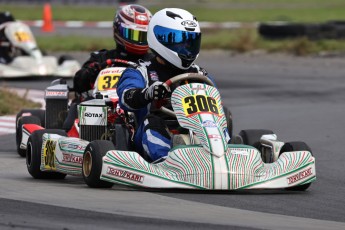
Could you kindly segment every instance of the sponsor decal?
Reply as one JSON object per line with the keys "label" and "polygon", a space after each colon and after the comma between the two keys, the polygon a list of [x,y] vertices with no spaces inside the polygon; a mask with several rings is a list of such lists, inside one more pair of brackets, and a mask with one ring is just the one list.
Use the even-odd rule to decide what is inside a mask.
{"label": "sponsor decal", "polygon": [[143,183],[144,179],[144,176],[142,175],[137,174],[124,170],[113,168],[109,166],[108,166],[107,170],[107,174],[109,174],[114,176],[124,178],[133,181],[141,183]]}
{"label": "sponsor decal", "polygon": [[69,144],[68,143],[67,148],[77,150],[84,150],[84,147],[76,144]]}
{"label": "sponsor decal", "polygon": [[91,106],[80,106],[79,109],[80,116],[79,124],[82,125],[98,125],[105,126],[107,123],[107,107],[101,107],[95,106],[97,107]]}
{"label": "sponsor decal", "polygon": [[287,178],[288,182],[288,184],[292,184],[297,182],[311,175],[312,175],[312,168],[309,168],[305,170],[296,174],[292,175],[292,176]]}
{"label": "sponsor decal", "polygon": [[95,113],[85,112],[84,115],[86,117],[95,117],[102,118],[103,116],[103,114],[101,113]]}
{"label": "sponsor decal", "polygon": [[136,15],[136,19],[142,21],[147,21],[148,20],[147,16],[143,15]]}
{"label": "sponsor decal", "polygon": [[112,74],[121,73],[123,72],[125,68],[112,68],[110,69],[106,69],[101,71],[101,75],[108,74]]}
{"label": "sponsor decal", "polygon": [[193,87],[190,89],[195,90],[196,90],[196,94],[198,94],[199,91],[205,91],[206,89],[206,88],[200,85],[196,86],[198,87]]}
{"label": "sponsor decal", "polygon": [[67,92],[65,91],[61,92],[63,91],[46,91],[46,94],[44,95],[49,96],[67,96]]}
{"label": "sponsor decal", "polygon": [[79,164],[81,165],[83,161],[83,157],[74,155],[72,154],[63,153],[63,157],[62,161],[65,162],[69,162]]}
{"label": "sponsor decal", "polygon": [[197,25],[194,21],[188,20],[181,22],[182,25],[186,27],[197,27]]}
{"label": "sponsor decal", "polygon": [[136,29],[147,30],[147,26],[143,26],[138,25],[135,27]]}
{"label": "sponsor decal", "polygon": [[215,122],[210,120],[206,120],[202,122],[202,126],[205,127],[211,127],[209,128],[217,127],[217,126]]}
{"label": "sponsor decal", "polygon": [[248,152],[239,150],[235,150],[231,152],[233,153],[231,154],[240,155],[248,156],[250,154]]}
{"label": "sponsor decal", "polygon": [[154,81],[158,81],[159,80],[158,75],[156,71],[149,71],[149,75],[151,80]]}
{"label": "sponsor decal", "polygon": [[22,116],[22,117],[27,116],[32,116],[32,113],[28,112],[27,113],[23,113]]}
{"label": "sponsor decal", "polygon": [[220,135],[214,134],[209,134],[208,137],[208,138],[212,139],[210,138],[219,139],[222,137]]}

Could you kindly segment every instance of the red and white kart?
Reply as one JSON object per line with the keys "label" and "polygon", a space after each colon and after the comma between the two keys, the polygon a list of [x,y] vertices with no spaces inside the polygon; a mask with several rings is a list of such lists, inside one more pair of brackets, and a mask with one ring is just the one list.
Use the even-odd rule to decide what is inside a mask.
{"label": "red and white kart", "polygon": [[64,55],[58,58],[54,56],[44,56],[38,47],[34,37],[29,27],[25,24],[19,21],[14,22],[8,22],[0,25],[0,30],[4,30],[4,33],[9,41],[8,45],[12,47],[16,57],[10,63],[6,64],[0,63],[0,78],[34,77],[45,77],[49,76],[62,77],[73,77],[80,68],[81,67],[78,61],[67,55]]}
{"label": "red and white kart", "polygon": [[[130,116],[125,116],[124,112],[117,107],[118,101],[118,97],[116,91],[116,85],[125,67],[113,67],[105,68],[105,66],[110,66],[119,62],[131,65],[134,63],[116,59],[110,59],[101,65],[105,69],[101,70],[96,80],[93,92],[95,99],[88,101],[81,102],[78,106],[78,117],[75,121],[71,130],[67,133],[62,128],[62,123],[66,118],[69,90],[65,81],[57,80],[45,90],[46,110],[23,110],[17,116],[17,140],[18,152],[21,156],[26,157],[29,173],[35,178],[64,178],[66,174],[77,175],[81,175],[83,150],[90,141],[99,139],[112,141],[121,132],[114,132],[115,128],[124,124],[123,119],[131,119]],[[54,139],[48,139],[51,137],[55,137],[59,138],[59,145],[50,148],[52,143],[56,143]],[[123,136],[116,139],[125,138]]]}
{"label": "red and white kart", "polygon": [[[69,88],[64,79],[59,79],[52,82],[50,86],[46,88],[44,97],[46,108],[44,109],[24,109],[19,112],[16,117],[16,139],[17,151],[20,156],[24,157],[26,156],[27,142],[30,135],[37,129],[61,129],[69,111],[69,94],[73,91]],[[118,100],[116,92],[116,84],[122,72],[125,68],[123,67],[113,67],[109,68],[107,67],[121,63],[127,65],[134,65],[134,63],[119,59],[109,59],[101,64],[102,70],[96,79],[95,86],[91,93],[95,96],[100,94],[104,96],[106,101],[113,101],[115,108]],[[79,137],[79,126],[78,119],[76,119],[72,128],[67,134],[69,137]],[[62,132],[61,130],[57,132]]]}

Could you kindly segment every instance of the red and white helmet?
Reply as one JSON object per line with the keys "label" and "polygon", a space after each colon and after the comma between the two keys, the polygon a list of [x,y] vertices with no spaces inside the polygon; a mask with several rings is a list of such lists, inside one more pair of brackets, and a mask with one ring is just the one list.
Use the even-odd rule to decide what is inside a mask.
{"label": "red and white helmet", "polygon": [[150,20],[152,16],[151,12],[146,8],[140,5],[130,4],[121,7],[117,12],[114,19],[113,26],[113,31],[114,39],[117,45],[117,46],[121,46],[129,53],[138,55],[142,55],[147,53],[149,48],[147,41],[147,35],[148,25]]}

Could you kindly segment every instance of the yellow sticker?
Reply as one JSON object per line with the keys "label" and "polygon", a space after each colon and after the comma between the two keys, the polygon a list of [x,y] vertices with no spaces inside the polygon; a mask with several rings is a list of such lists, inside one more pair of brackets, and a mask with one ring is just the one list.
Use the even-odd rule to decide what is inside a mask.
{"label": "yellow sticker", "polygon": [[182,103],[184,110],[184,111],[187,117],[196,114],[204,113],[208,113],[212,114],[219,115],[219,106],[214,98],[204,95],[192,95],[190,96],[185,97],[182,99]]}
{"label": "yellow sticker", "polygon": [[55,163],[55,153],[56,143],[58,142],[51,140],[47,140],[44,147],[44,168],[50,170],[56,170]]}
{"label": "yellow sticker", "polygon": [[24,31],[18,31],[20,32],[15,32],[14,37],[15,35],[15,39],[19,42],[28,42],[32,41],[30,34]]}
{"label": "yellow sticker", "polygon": [[122,73],[116,73],[112,74],[107,74],[103,75],[98,78],[98,83],[97,88],[99,91],[103,91],[111,89],[116,89],[118,81],[119,81],[121,74]]}

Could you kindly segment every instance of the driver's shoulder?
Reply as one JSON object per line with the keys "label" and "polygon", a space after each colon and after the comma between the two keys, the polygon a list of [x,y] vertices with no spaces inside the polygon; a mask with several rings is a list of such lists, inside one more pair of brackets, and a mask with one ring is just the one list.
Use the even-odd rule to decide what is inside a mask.
{"label": "driver's shoulder", "polygon": [[110,50],[106,49],[102,49],[100,50],[94,51],[90,53],[90,57],[93,58],[99,59],[100,58],[107,59],[108,57],[112,57],[116,55],[116,50],[112,49]]}

